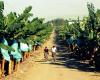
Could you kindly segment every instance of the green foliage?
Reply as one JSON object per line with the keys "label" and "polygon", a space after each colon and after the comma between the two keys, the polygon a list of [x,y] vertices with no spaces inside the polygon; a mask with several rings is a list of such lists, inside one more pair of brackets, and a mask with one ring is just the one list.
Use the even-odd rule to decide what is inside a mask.
{"label": "green foliage", "polygon": [[[34,45],[36,41],[43,43],[46,39],[48,39],[53,29],[53,28],[50,23],[47,22],[47,23],[42,22],[44,21],[44,18],[38,18],[38,17],[31,19],[33,20],[28,20],[33,16],[32,12],[31,14],[32,6],[29,6],[25,8],[21,14],[17,14],[16,12],[11,12],[6,16],[3,15],[4,5],[4,4],[1,0],[0,2],[0,33],[2,33],[1,36],[6,38],[7,40],[11,40],[15,39],[21,42],[22,42]],[[0,47],[10,51],[15,51],[9,46],[7,46],[1,43],[0,46]]]}
{"label": "green foliage", "polygon": [[0,1],[0,30],[3,30],[4,28],[4,18],[3,14],[4,6],[4,2],[2,1]]}
{"label": "green foliage", "polygon": [[97,19],[97,20],[100,27],[100,9],[97,9],[96,13]]}
{"label": "green foliage", "polygon": [[[67,39],[67,36],[70,35],[75,35],[75,38],[82,36],[84,36],[88,38],[90,40],[94,38],[98,38],[97,37],[98,32],[100,32],[100,12],[99,8],[96,12],[94,6],[92,3],[87,3],[87,6],[89,14],[88,17],[83,17],[83,19],[81,20],[79,20],[79,16],[77,20],[70,20],[72,19],[68,20],[65,20],[63,25],[58,25],[60,26],[56,28],[58,29],[55,31],[57,31],[59,36],[63,39]],[[54,22],[56,22],[55,20]]]}
{"label": "green foliage", "polygon": [[94,37],[97,38],[97,34],[98,24],[97,18],[94,6],[91,2],[90,5],[88,2],[87,6],[89,14],[89,18],[87,22],[87,28],[89,31],[90,34],[92,29],[93,33],[93,39]]}
{"label": "green foliage", "polygon": [[63,39],[67,39],[68,37],[68,35],[75,35],[77,36],[75,37],[80,36],[82,29],[80,27],[80,21],[78,17],[78,20],[65,20],[65,24],[56,28],[58,29],[56,31],[61,38]]}
{"label": "green foliage", "polygon": [[5,45],[2,43],[0,43],[0,48],[2,48],[9,51],[15,51],[12,47]]}

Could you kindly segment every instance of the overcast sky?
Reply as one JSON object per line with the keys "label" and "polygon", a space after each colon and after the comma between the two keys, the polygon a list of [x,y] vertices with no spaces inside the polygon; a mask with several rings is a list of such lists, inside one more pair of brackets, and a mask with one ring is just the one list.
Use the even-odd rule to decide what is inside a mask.
{"label": "overcast sky", "polygon": [[5,4],[5,8],[4,13],[7,14],[12,11],[14,11],[18,13],[21,13],[25,8],[26,7],[30,5],[32,5],[33,9],[32,8],[32,12],[34,15],[35,16],[46,18],[46,20],[49,20],[55,18],[59,18],[57,17],[62,18],[68,18],[79,16],[81,17],[88,14],[87,8],[86,4],[87,6],[87,2],[92,2],[97,10],[98,7],[100,10],[100,0],[3,0]]}

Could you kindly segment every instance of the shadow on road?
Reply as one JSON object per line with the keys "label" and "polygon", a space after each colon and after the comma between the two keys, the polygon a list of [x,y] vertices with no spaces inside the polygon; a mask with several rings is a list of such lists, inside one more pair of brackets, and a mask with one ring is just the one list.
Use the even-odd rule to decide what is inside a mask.
{"label": "shadow on road", "polygon": [[66,48],[63,44],[62,46],[61,40],[58,44],[57,42],[58,49],[57,62],[53,63],[49,63],[55,65],[59,65],[69,68],[73,69],[77,69],[81,71],[90,72],[94,72],[95,71],[95,67],[93,66],[91,66],[87,63],[81,61],[74,58],[71,58],[70,56],[70,52],[68,52],[67,46]]}
{"label": "shadow on road", "polygon": [[35,62],[40,62],[42,64],[46,64],[57,65],[65,67],[72,69],[76,69],[81,71],[90,72],[95,72],[95,67],[88,64],[89,63],[83,62],[74,58],[70,57],[71,52],[68,52],[68,48],[66,47],[64,43],[61,43],[63,42],[59,40],[59,42],[56,41],[57,48],[58,52],[57,51],[58,54],[57,55],[56,62],[52,62],[52,60],[47,60],[50,62],[43,61],[45,60],[37,61]]}
{"label": "shadow on road", "polygon": [[[69,54],[66,53],[66,54],[59,55],[58,59],[57,57],[58,62],[59,62],[64,66],[68,68],[81,70],[82,71],[91,72],[95,71],[95,68],[92,66],[91,66],[88,64],[84,62],[82,62],[73,58],[71,58],[70,59]],[[59,65],[59,63],[55,63],[55,65]],[[54,63],[53,62],[53,64],[54,64]]]}

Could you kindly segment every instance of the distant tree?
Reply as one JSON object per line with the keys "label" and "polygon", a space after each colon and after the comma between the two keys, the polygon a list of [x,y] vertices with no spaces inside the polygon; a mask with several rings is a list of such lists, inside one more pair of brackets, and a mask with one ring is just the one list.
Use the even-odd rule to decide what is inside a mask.
{"label": "distant tree", "polygon": [[97,33],[98,23],[96,14],[94,6],[91,2],[90,4],[88,3],[87,2],[87,6],[89,14],[89,18],[87,22],[87,26],[88,28],[87,29],[89,30],[89,34],[91,37],[91,39],[95,37],[96,38],[97,37]]}
{"label": "distant tree", "polygon": [[4,28],[4,18],[3,14],[4,6],[4,2],[2,1],[0,1],[0,32],[2,32]]}

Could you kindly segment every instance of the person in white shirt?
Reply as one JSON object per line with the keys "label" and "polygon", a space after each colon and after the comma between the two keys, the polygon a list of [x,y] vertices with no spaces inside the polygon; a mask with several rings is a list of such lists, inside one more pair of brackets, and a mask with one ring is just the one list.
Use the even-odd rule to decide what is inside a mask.
{"label": "person in white shirt", "polygon": [[56,53],[57,49],[54,45],[52,48],[52,56],[55,63],[56,60]]}

